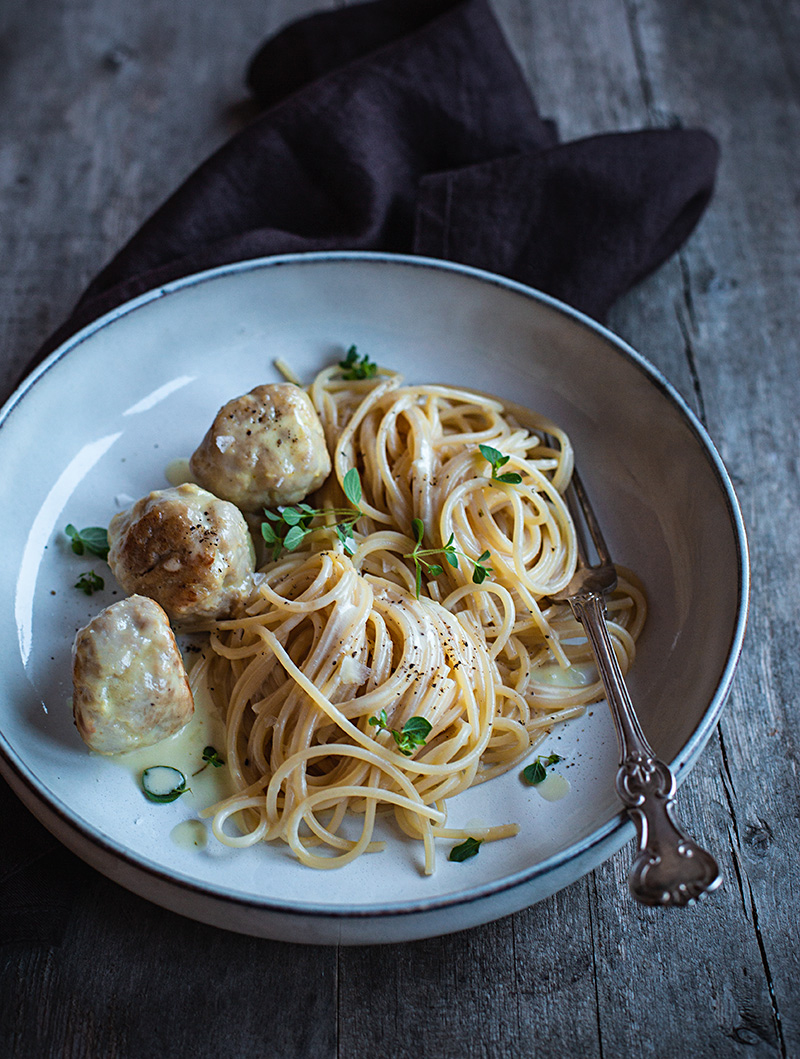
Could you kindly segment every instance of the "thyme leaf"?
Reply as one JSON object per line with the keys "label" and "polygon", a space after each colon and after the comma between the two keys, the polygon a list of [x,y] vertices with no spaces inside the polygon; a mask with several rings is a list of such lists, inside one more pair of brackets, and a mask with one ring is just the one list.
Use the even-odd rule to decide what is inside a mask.
{"label": "thyme leaf", "polygon": [[406,756],[411,756],[417,746],[424,746],[432,727],[429,721],[420,716],[415,716],[408,719],[399,731],[389,726],[386,710],[382,708],[377,716],[371,716],[368,720],[370,724],[376,726],[379,730],[386,730],[391,734],[400,752]]}
{"label": "thyme leaf", "polygon": [[357,468],[350,468],[343,478],[342,487],[353,508],[316,509],[303,502],[293,506],[280,507],[276,511],[264,510],[265,521],[261,522],[261,533],[265,543],[271,546],[273,561],[277,560],[283,552],[296,550],[316,527],[312,523],[317,519],[332,516],[338,520],[333,528],[347,555],[352,555],[355,548],[353,527],[363,513],[358,506],[362,496],[360,477]]}
{"label": "thyme leaf", "polygon": [[522,775],[526,782],[531,785],[536,785],[542,782],[546,778],[547,772],[547,768],[560,762],[563,758],[557,754],[553,753],[548,756],[540,755],[530,764],[523,769]]}
{"label": "thyme leaf", "polygon": [[448,859],[454,862],[461,862],[477,855],[483,840],[470,837],[460,844],[453,847],[450,851]]}
{"label": "thyme leaf", "polygon": [[215,768],[218,768],[224,766],[225,762],[220,756],[217,750],[212,746],[207,746],[203,749],[202,760],[210,764]]}
{"label": "thyme leaf", "polygon": [[171,766],[151,766],[143,771],[141,775],[141,786],[145,797],[154,802],[164,804],[172,802],[191,789],[187,784],[186,778],[181,771]]}
{"label": "thyme leaf", "polygon": [[423,549],[422,547],[425,531],[423,520],[415,517],[412,521],[412,533],[416,543],[414,549],[409,553],[404,554],[403,558],[412,559],[415,567],[415,582],[416,598],[420,599],[423,568],[427,576],[434,578],[442,574],[443,568],[440,564],[429,562],[427,557],[443,555],[448,564],[455,568],[459,567],[459,555],[473,564],[472,582],[479,585],[492,575],[491,567],[484,565],[490,557],[490,553],[487,549],[476,561],[457,549],[454,544],[454,534],[452,533],[443,548]]}
{"label": "thyme leaf", "polygon": [[102,527],[88,527],[80,531],[71,523],[65,527],[64,533],[70,538],[73,552],[78,555],[82,555],[86,552],[96,555],[103,559],[107,559],[109,548],[107,530]]}
{"label": "thyme leaf", "polygon": [[92,570],[81,574],[73,587],[77,588],[84,592],[87,596],[91,596],[95,591],[100,591],[104,589],[104,579]]}
{"label": "thyme leaf", "polygon": [[490,465],[492,469],[491,480],[502,482],[509,484],[520,484],[522,481],[522,476],[515,472],[506,472],[502,474],[498,474],[499,469],[509,462],[510,456],[504,454],[491,446],[483,444],[478,446],[480,452]]}
{"label": "thyme leaf", "polygon": [[346,354],[345,359],[339,362],[339,367],[343,369],[341,377],[346,380],[361,380],[374,377],[378,370],[378,365],[370,360],[368,355],[358,356],[356,345],[351,345]]}

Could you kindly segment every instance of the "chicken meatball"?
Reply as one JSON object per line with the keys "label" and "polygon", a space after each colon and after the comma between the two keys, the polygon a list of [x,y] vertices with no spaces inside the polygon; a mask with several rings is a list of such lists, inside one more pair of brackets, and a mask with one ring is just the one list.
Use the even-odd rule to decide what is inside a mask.
{"label": "chicken meatball", "polygon": [[109,549],[108,562],[120,585],[128,592],[149,596],[160,604],[171,618],[180,620],[228,618],[249,595],[252,588],[255,559],[253,544],[243,514],[234,506],[191,483],[176,487],[152,492],[112,519],[108,531]]}
{"label": "chicken meatball", "polygon": [[201,485],[248,512],[257,512],[264,508],[296,503],[320,486],[330,473],[331,463],[321,423],[311,400],[305,391],[292,384],[272,384],[257,387],[251,392],[229,402],[220,409],[211,427],[189,461],[192,473]]}
{"label": "chicken meatball", "polygon": [[164,610],[153,599],[135,595],[110,605],[77,633],[73,648],[73,715],[79,734],[90,748],[102,754],[114,754],[155,744],[183,728],[193,715],[194,705],[181,656]]}

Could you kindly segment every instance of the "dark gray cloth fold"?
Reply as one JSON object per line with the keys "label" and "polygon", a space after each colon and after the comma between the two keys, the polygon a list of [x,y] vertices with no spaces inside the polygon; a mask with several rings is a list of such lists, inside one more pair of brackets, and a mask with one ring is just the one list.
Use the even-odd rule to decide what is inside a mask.
{"label": "dark gray cloth fold", "polygon": [[717,161],[717,144],[702,130],[661,130],[612,134],[559,145],[554,124],[541,116],[486,0],[378,0],[314,15],[287,27],[264,45],[249,65],[248,86],[266,110],[204,163],[145,224],[91,284],[68,321],[40,352],[47,352],[74,331],[128,299],[183,275],[250,257],[311,250],[362,249],[424,254],[482,267],[530,283],[602,320],[615,299],[664,261],[690,233],[711,197]]}

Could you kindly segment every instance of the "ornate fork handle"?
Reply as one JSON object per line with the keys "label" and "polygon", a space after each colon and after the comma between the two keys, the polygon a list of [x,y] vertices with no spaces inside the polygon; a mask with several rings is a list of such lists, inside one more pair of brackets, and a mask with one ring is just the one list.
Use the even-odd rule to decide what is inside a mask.
{"label": "ornate fork handle", "polygon": [[682,906],[717,888],[721,882],[718,866],[712,855],[693,841],[679,823],[675,808],[675,780],[668,766],[655,756],[644,735],[633,707],[605,622],[605,602],[601,592],[588,590],[569,597],[575,617],[584,625],[613,716],[620,750],[620,764],[615,787],[637,827],[640,847],[629,876],[631,894],[643,905]]}

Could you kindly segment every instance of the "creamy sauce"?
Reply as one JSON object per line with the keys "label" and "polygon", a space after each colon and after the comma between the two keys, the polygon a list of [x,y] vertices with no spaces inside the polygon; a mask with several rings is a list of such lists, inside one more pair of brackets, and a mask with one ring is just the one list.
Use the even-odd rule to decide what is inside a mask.
{"label": "creamy sauce", "polygon": [[[213,746],[224,759],[225,735],[224,723],[210,702],[202,694],[195,696],[195,712],[191,720],[181,731],[151,747],[141,748],[107,758],[131,774],[137,787],[141,788],[141,774],[147,768],[158,765],[170,766],[182,771],[190,790],[170,805],[183,807],[188,816],[212,805],[234,793],[227,766],[216,767],[201,760],[205,746]],[[143,804],[148,811],[157,812],[166,807],[146,801],[143,793]]]}
{"label": "creamy sauce", "polygon": [[170,484],[175,487],[185,484],[197,484],[189,466],[189,458],[182,457],[172,460],[165,469],[165,477]]}
{"label": "creamy sauce", "polygon": [[541,797],[550,802],[556,801],[565,797],[571,789],[571,784],[564,776],[557,773],[548,773],[545,779],[534,787]]}
{"label": "creamy sauce", "polygon": [[182,822],[175,826],[170,833],[170,837],[174,844],[180,848],[190,850],[203,849],[207,846],[208,834],[206,826],[201,820],[189,819]]}
{"label": "creamy sauce", "polygon": [[572,664],[565,668],[554,662],[541,667],[537,672],[536,678],[540,683],[558,687],[583,687],[594,683],[599,679],[596,668],[593,663],[589,662]]}

